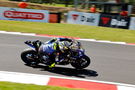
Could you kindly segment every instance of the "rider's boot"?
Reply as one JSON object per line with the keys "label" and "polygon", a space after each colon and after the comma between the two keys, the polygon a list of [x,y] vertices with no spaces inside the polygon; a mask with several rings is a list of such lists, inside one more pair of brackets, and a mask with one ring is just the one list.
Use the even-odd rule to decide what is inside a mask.
{"label": "rider's boot", "polygon": [[51,68],[55,67],[55,62],[51,64],[50,63],[49,68]]}
{"label": "rider's boot", "polygon": [[54,71],[55,63],[55,62],[47,66],[49,67],[48,70],[52,71],[53,69]]}

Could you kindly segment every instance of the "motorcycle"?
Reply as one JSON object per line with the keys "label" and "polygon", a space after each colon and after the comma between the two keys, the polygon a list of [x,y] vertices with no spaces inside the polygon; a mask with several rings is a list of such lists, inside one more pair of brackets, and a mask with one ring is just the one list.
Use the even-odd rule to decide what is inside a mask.
{"label": "motorcycle", "polygon": [[[82,47],[81,43],[78,41],[74,40],[74,41],[70,47],[70,52],[69,50],[68,54],[59,56],[61,59],[62,57],[62,61],[58,62],[56,62],[56,65],[66,65],[71,64],[71,66],[72,66],[76,69],[83,69],[89,66],[91,62],[90,58],[86,55],[85,56],[85,51]],[[38,65],[40,63],[45,64],[40,57],[39,53],[38,52],[39,47],[43,44],[47,44],[45,43],[44,43],[38,40],[36,43],[32,44],[32,41],[25,41],[24,43],[28,45],[29,46],[31,47],[26,49],[21,53],[21,58],[24,63],[30,66],[34,63],[34,65]]]}

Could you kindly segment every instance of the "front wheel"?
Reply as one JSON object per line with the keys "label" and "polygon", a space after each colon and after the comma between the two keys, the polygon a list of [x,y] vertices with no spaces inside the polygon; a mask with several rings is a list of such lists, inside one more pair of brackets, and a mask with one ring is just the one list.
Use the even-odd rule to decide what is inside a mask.
{"label": "front wheel", "polygon": [[21,57],[22,61],[26,63],[26,65],[31,66],[32,64],[37,65],[39,63],[38,60],[34,59],[38,56],[37,55],[36,51],[35,51],[31,49],[27,49],[25,50],[21,53]]}
{"label": "front wheel", "polygon": [[88,67],[90,65],[91,61],[89,57],[85,55],[86,56],[81,57],[81,58],[71,63],[71,65],[77,69],[82,69]]}

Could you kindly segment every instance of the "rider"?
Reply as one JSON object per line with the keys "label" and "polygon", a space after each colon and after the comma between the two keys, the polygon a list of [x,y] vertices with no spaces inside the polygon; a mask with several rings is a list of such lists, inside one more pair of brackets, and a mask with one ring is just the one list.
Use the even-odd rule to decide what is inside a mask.
{"label": "rider", "polygon": [[[68,38],[56,38],[52,39],[44,44],[41,45],[38,51],[41,58],[44,63],[49,64],[47,65],[51,68],[55,66],[55,62],[60,62],[59,58],[60,54],[65,53],[67,51],[68,51],[70,45],[72,45],[73,40]],[[55,61],[56,60],[58,61]]]}

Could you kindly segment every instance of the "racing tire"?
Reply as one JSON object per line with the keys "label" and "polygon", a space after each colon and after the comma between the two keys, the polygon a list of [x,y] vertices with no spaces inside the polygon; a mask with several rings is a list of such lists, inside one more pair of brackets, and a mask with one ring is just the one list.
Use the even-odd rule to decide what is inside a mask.
{"label": "racing tire", "polygon": [[78,61],[77,59],[76,61],[71,63],[72,66],[77,69],[83,69],[89,66],[91,62],[90,58],[89,57],[85,55],[86,56],[81,57]]}
{"label": "racing tire", "polygon": [[29,66],[35,66],[39,64],[38,60],[37,60],[34,58],[32,57],[37,56],[36,50],[35,52],[33,49],[28,49],[24,50],[21,54],[21,58],[24,63]]}

